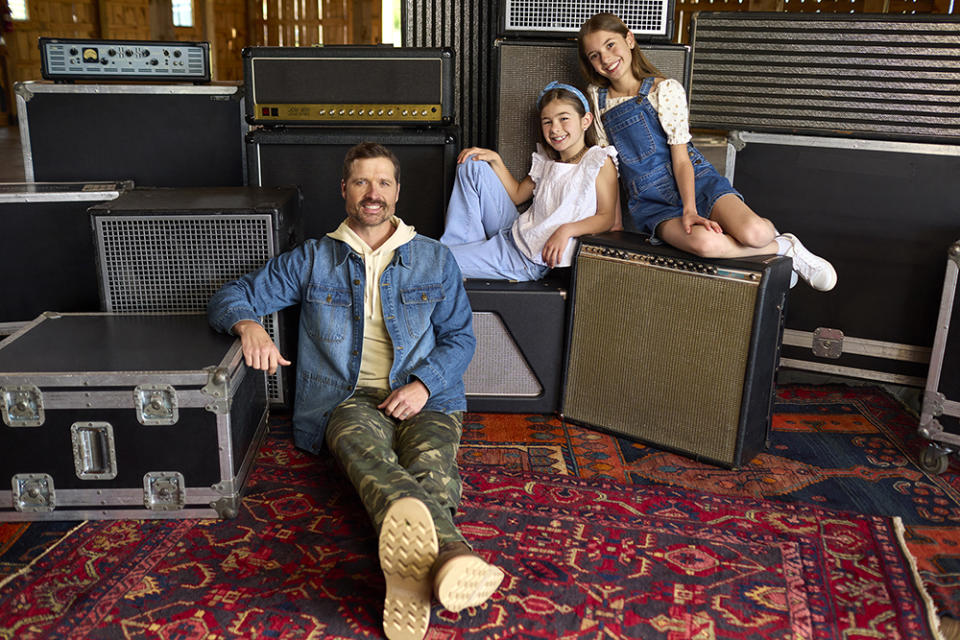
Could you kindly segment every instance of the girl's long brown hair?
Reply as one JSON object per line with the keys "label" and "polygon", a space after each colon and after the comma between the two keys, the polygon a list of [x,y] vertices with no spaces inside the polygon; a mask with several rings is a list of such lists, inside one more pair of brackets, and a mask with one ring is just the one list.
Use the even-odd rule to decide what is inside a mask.
{"label": "girl's long brown hair", "polygon": [[[588,82],[603,87],[609,87],[611,83],[608,79],[596,72],[586,55],[583,45],[583,41],[586,36],[597,31],[606,31],[616,33],[626,38],[630,31],[623,21],[613,14],[609,13],[598,13],[584,22],[579,31],[577,39],[579,64],[583,75]],[[635,78],[642,80],[647,77],[665,77],[663,73],[646,58],[637,42],[631,52],[632,54],[631,70]]]}

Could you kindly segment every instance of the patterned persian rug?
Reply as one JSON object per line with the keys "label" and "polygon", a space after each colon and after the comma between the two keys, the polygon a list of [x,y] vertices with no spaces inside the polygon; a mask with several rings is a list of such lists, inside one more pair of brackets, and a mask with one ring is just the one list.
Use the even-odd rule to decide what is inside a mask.
{"label": "patterned persian rug", "polygon": [[928,441],[917,434],[918,417],[881,388],[837,385],[784,385],[778,386],[769,448],[740,470],[722,469],[621,438],[561,422],[555,416],[468,414],[461,459],[499,469],[524,470],[610,480],[633,485],[657,484],[736,497],[761,498],[786,503],[809,504],[870,515],[900,517],[905,527],[905,537],[926,587],[940,613],[960,619],[960,466],[955,455],[947,472],[937,475],[926,472],[915,462]]}
{"label": "patterned persian rug", "polygon": [[[476,448],[503,449],[469,442],[464,448],[464,501],[457,521],[482,555],[501,566],[507,575],[502,587],[486,605],[456,614],[433,608],[430,640],[509,638],[674,639],[678,638],[828,640],[851,638],[915,639],[936,637],[935,622],[920,582],[904,552],[899,519],[838,511],[810,502],[776,502],[755,497],[706,493],[686,487],[622,481],[472,462]],[[326,456],[314,457],[293,449],[289,428],[279,421],[260,455],[238,518],[222,521],[102,521],[79,524],[0,586],[0,639],[170,638],[178,640],[380,638],[383,581],[376,558],[374,534],[351,488]]]}

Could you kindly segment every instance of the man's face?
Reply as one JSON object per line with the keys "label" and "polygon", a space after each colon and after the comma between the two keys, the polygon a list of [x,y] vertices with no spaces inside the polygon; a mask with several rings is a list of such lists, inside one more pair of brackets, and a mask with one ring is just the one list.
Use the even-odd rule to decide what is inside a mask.
{"label": "man's face", "polygon": [[394,213],[399,191],[399,185],[395,178],[394,165],[389,158],[378,157],[353,160],[348,179],[341,184],[342,194],[345,200],[345,207],[351,227],[376,227],[388,221]]}

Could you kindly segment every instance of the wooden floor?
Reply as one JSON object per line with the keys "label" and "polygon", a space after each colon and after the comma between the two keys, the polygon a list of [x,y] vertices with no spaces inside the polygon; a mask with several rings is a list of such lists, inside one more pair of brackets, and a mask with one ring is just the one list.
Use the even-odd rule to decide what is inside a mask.
{"label": "wooden floor", "polygon": [[25,177],[22,150],[20,143],[19,127],[15,126],[0,126],[0,182],[25,182]]}

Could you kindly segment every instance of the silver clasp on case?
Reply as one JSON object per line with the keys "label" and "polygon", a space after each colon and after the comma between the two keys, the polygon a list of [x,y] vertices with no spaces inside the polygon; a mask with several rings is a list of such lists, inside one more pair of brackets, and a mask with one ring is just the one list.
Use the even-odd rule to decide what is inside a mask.
{"label": "silver clasp on case", "polygon": [[13,505],[17,512],[50,512],[54,510],[56,502],[53,478],[49,474],[39,473],[37,474],[17,474],[12,477],[12,486]]}
{"label": "silver clasp on case", "polygon": [[230,375],[227,369],[220,367],[212,367],[208,369],[208,382],[200,391],[213,398],[204,408],[212,413],[223,414],[228,413],[230,409],[231,400],[229,396]]}
{"label": "silver clasp on case", "polygon": [[844,335],[842,330],[820,327],[813,332],[812,345],[812,351],[815,356],[834,359],[838,359],[842,355]]}
{"label": "silver clasp on case", "polygon": [[30,427],[41,426],[44,422],[45,418],[42,393],[39,388],[33,385],[23,385],[8,387],[0,387],[0,411],[4,423],[11,427]]}
{"label": "silver clasp on case", "polygon": [[144,475],[144,506],[151,510],[171,510],[182,509],[186,502],[184,476],[178,472],[150,472]]}
{"label": "silver clasp on case", "polygon": [[78,422],[71,425],[71,434],[76,474],[78,478],[85,480],[106,480],[115,478],[117,474],[116,452],[112,425],[106,422]]}
{"label": "silver clasp on case", "polygon": [[134,390],[134,399],[136,410],[136,417],[141,424],[147,426],[163,426],[175,424],[178,420],[178,404],[176,391],[172,385],[152,384],[136,386]]}

